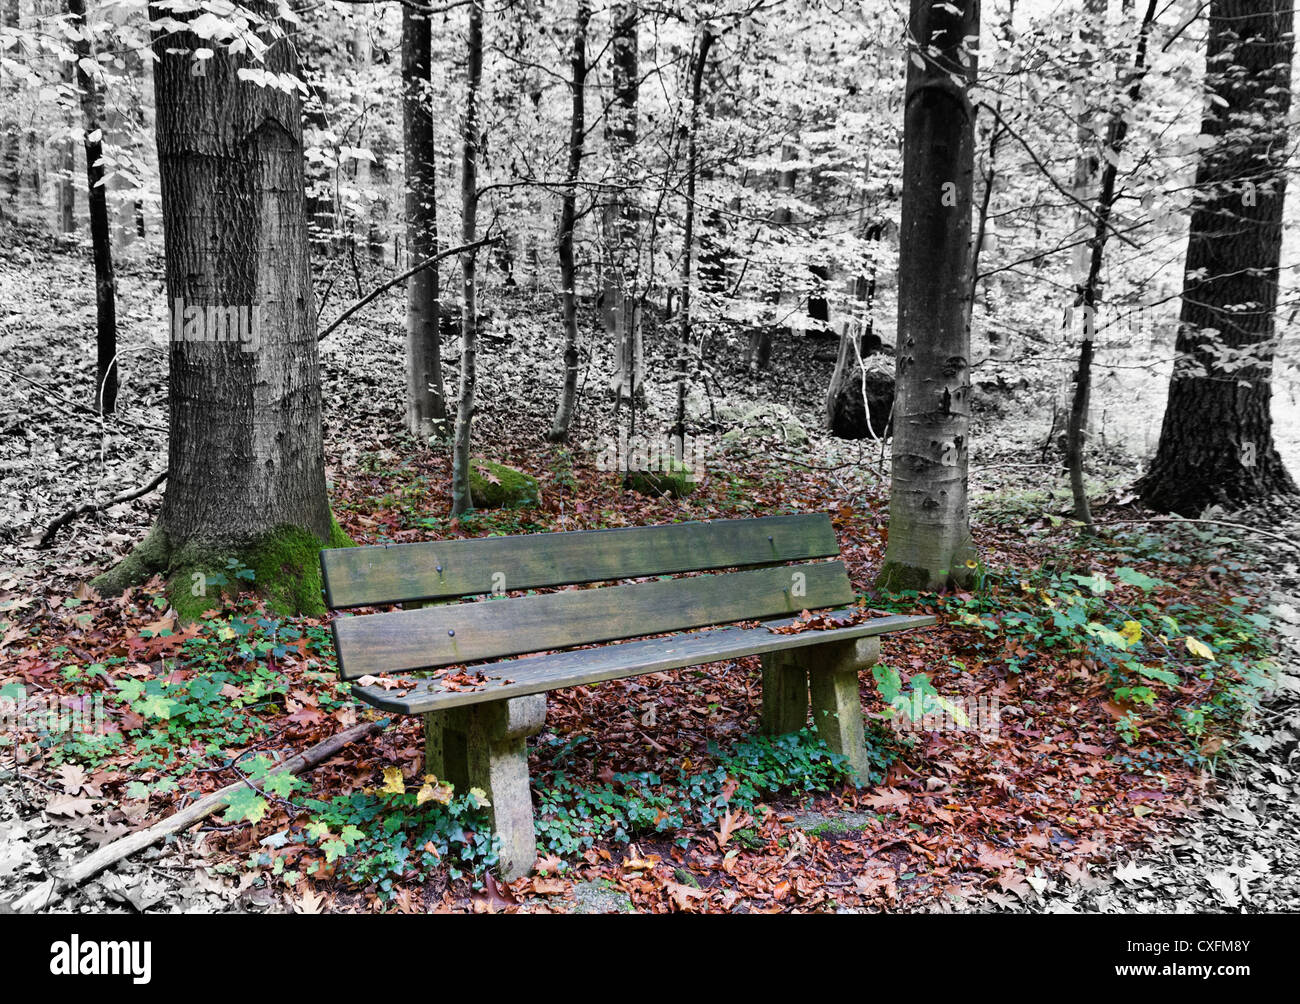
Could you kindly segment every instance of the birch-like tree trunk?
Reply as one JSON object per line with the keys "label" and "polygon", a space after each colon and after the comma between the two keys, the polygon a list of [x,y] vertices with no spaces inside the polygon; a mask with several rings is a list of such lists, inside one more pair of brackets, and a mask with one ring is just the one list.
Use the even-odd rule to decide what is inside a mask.
{"label": "birch-like tree trunk", "polygon": [[[60,232],[66,234],[75,232],[77,228],[75,171],[76,167],[76,142],[69,136],[59,142],[59,181],[57,187],[57,206]],[[76,66],[69,62],[62,69],[63,76],[68,85],[75,86],[76,80]]]}
{"label": "birch-like tree trunk", "polygon": [[87,173],[89,210],[95,278],[97,327],[96,340],[96,382],[93,400],[94,408],[104,414],[114,413],[119,384],[116,341],[116,290],[103,155],[103,96],[100,81],[86,69],[95,60],[88,32],[84,0],[68,0],[68,10],[79,33],[71,46],[78,59],[76,75],[80,96]]}
{"label": "birch-like tree trunk", "polygon": [[676,441],[677,459],[681,461],[686,435],[686,403],[691,351],[691,293],[698,164],[698,128],[703,77],[710,49],[716,37],[706,24],[700,31],[698,45],[692,62],[686,169],[686,200],[682,257],[681,314],[676,363],[676,407],[672,435]]}
{"label": "birch-like tree trunk", "polygon": [[634,402],[643,393],[645,369],[640,315],[637,304],[639,210],[635,193],[628,191],[633,179],[633,158],[638,136],[639,61],[638,6],[632,2],[612,7],[613,28],[612,55],[613,98],[609,112],[608,140],[616,187],[604,206],[603,225],[606,247],[603,282],[603,319],[605,330],[614,348],[615,366],[610,385],[617,403]]}
{"label": "birch-like tree trunk", "polygon": [[[13,116],[0,133],[0,182],[5,200],[16,207],[21,184],[20,172],[21,158],[21,140],[20,125],[13,109],[18,98],[21,85],[17,79],[6,73],[0,84],[0,93]],[[16,29],[20,26],[21,15],[20,0],[4,0],[0,10],[0,19],[5,27]]]}
{"label": "birch-like tree trunk", "polygon": [[[477,303],[476,254],[471,252],[461,256],[462,276],[461,361],[453,448],[451,513],[459,516],[472,507],[469,474],[472,428],[476,389]],[[477,169],[480,142],[479,103],[483,61],[483,12],[477,0],[469,4],[469,22],[467,40],[467,86],[462,156],[462,243],[471,243],[476,239],[478,202]]]}
{"label": "birch-like tree trunk", "polygon": [[556,413],[546,438],[553,442],[565,442],[568,438],[576,403],[579,359],[577,321],[577,274],[574,250],[574,231],[576,224],[577,184],[584,150],[585,118],[586,36],[591,14],[590,4],[585,0],[578,1],[571,56],[571,90],[572,106],[565,189],[562,198],[558,240],[564,337],[562,388]]}
{"label": "birch-like tree trunk", "polygon": [[1066,461],[1069,473],[1076,518],[1090,534],[1094,528],[1084,477],[1085,440],[1090,404],[1092,364],[1095,350],[1096,321],[1099,307],[1102,263],[1117,195],[1116,185],[1119,161],[1126,141],[1132,112],[1141,95],[1142,83],[1148,67],[1148,43],[1157,8],[1157,0],[1149,0],[1140,29],[1126,95],[1127,107],[1113,113],[1107,126],[1106,141],[1107,156],[1094,211],[1093,237],[1089,245],[1089,265],[1079,297],[1083,313],[1083,327],[1072,398],[1066,433]]}
{"label": "birch-like tree trunk", "polygon": [[[777,276],[765,296],[766,301],[774,306],[774,315],[771,323],[755,326],[749,333],[743,360],[752,373],[767,369],[770,363],[773,329],[778,319],[784,276]],[[777,181],[778,189],[785,196],[772,214],[772,222],[775,228],[786,231],[795,220],[792,207],[798,172],[792,168],[780,170]],[[795,161],[799,155],[795,143],[785,143],[782,149],[782,161]]]}
{"label": "birch-like tree trunk", "polygon": [[[366,115],[366,95],[363,89],[363,81],[371,61],[371,43],[368,27],[359,16],[354,25],[349,47],[353,63],[356,68],[352,101],[358,131],[356,141],[357,148],[367,148],[374,145],[365,131]],[[354,204],[357,208],[348,222],[349,244],[354,251],[363,245],[368,247],[370,242],[369,192],[371,185],[371,161],[362,157],[355,157],[352,162],[352,182],[358,194]]]}

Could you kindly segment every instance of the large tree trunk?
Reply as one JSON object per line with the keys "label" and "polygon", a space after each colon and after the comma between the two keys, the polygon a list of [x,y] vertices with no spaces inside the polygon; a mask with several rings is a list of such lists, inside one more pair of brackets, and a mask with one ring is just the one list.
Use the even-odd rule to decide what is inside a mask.
{"label": "large tree trunk", "polygon": [[79,33],[72,47],[78,58],[77,81],[80,89],[88,186],[88,196],[96,286],[97,329],[96,346],[96,381],[94,405],[102,414],[112,413],[115,409],[119,380],[116,354],[115,280],[104,174],[102,139],[103,95],[98,81],[85,71],[82,61],[90,62],[94,59],[86,24],[84,0],[68,0],[68,8]]}
{"label": "large tree trunk", "polygon": [[[459,516],[472,507],[469,477],[472,425],[476,392],[477,302],[476,253],[462,255],[462,301],[460,374],[453,448],[451,513]],[[467,44],[467,88],[462,157],[462,243],[472,243],[476,238],[478,198],[477,164],[481,139],[478,107],[482,76],[483,52],[483,13],[478,1],[470,2]]]}
{"label": "large tree trunk", "polygon": [[[437,254],[435,139],[431,105],[431,30],[429,16],[404,5],[402,9],[402,52],[406,227],[408,250],[414,265]],[[426,441],[442,428],[447,416],[440,353],[439,324],[439,278],[436,266],[418,272],[408,280],[406,324],[407,369],[406,424],[409,432]]]}
{"label": "large tree trunk", "polygon": [[1214,0],[1210,7],[1207,64],[1214,100],[1206,103],[1201,133],[1216,142],[1203,151],[1196,178],[1198,195],[1191,223],[1174,368],[1158,449],[1148,473],[1137,483],[1142,500],[1153,509],[1193,516],[1212,504],[1238,505],[1297,490],[1277,451],[1272,437],[1271,378],[1276,342],[1274,332],[1288,150],[1293,13],[1290,0]]}
{"label": "large tree trunk", "polygon": [[638,135],[638,8],[635,2],[613,6],[613,98],[609,113],[608,139],[616,189],[605,205],[603,223],[606,245],[603,282],[603,322],[614,349],[615,366],[610,385],[617,403],[635,402],[644,391],[644,358],[640,317],[637,307],[637,279],[639,212],[635,194],[627,189],[632,179],[632,161]]}
{"label": "large tree trunk", "polygon": [[574,231],[576,224],[577,185],[583,153],[585,126],[586,35],[591,12],[589,2],[579,0],[571,56],[571,87],[572,107],[566,185],[562,199],[558,241],[561,276],[563,321],[565,339],[563,357],[564,373],[559,404],[547,437],[551,442],[565,442],[568,438],[576,402],[579,355],[578,351],[576,269],[574,254]]}
{"label": "large tree trunk", "polygon": [[[332,520],[326,494],[315,317],[304,203],[301,107],[298,95],[237,78],[242,68],[294,74],[298,63],[291,40],[274,41],[261,64],[220,46],[195,74],[190,52],[207,44],[193,33],[154,22],[155,85],[167,292],[172,319],[169,388],[169,476],[160,518],[149,538],[123,564],[100,580],[110,590],[156,570],[167,571],[173,605],[186,617],[213,603],[204,581],[224,573],[231,558],[254,571],[254,583],[278,610],[321,611],[318,551],[323,545],[347,541]],[[253,0],[248,8],[269,18],[276,12],[269,0]]]}
{"label": "large tree trunk", "polygon": [[979,0],[933,5],[930,0],[912,0],[904,121],[904,161],[899,263],[899,305],[894,432],[888,545],[878,584],[887,589],[935,589],[970,578],[967,563],[974,557],[967,503],[970,376],[966,299],[970,294],[970,249],[973,171],[973,111],[968,93],[976,78],[976,57],[962,42],[979,31]]}

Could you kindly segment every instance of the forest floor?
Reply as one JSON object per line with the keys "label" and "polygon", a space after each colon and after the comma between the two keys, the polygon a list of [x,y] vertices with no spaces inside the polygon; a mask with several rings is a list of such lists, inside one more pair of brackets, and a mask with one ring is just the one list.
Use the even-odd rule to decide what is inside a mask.
{"label": "forest floor", "polygon": [[[0,886],[6,899],[44,888],[56,910],[745,911],[1255,911],[1300,909],[1300,853],[1294,823],[1300,726],[1300,565],[1276,539],[1218,524],[1150,525],[1124,490],[1140,460],[1120,445],[1097,451],[1091,474],[1105,536],[1082,542],[1071,525],[1056,453],[1044,451],[1054,387],[1017,387],[1014,400],[984,396],[974,429],[973,522],[982,561],[969,593],[888,600],[869,591],[885,542],[887,448],[827,439],[817,418],[833,358],[832,343],[778,337],[773,372],[751,376],[720,347],[693,412],[710,437],[706,480],[684,500],[641,498],[593,462],[616,428],[595,387],[608,366],[594,337],[574,448],[541,443],[556,383],[554,319],[526,305],[501,303],[487,336],[479,454],[540,476],[542,505],[449,519],[446,451],[413,442],[402,430],[400,305],[383,301],[321,344],[328,472],[335,515],[358,544],[828,510],[864,603],[940,614],[939,626],[886,639],[881,662],[916,693],[923,672],[941,696],[996,713],[973,728],[895,729],[875,681],[863,674],[877,777],[855,790],[810,742],[752,744],[760,698],[756,659],[555,692],[532,755],[545,851],[543,872],[508,886],[481,880],[472,804],[421,801],[419,722],[406,719],[283,788],[262,784],[227,812],[65,894],[54,893],[48,879],[93,848],[365,718],[335,677],[323,620],[273,616],[246,596],[198,625],[177,625],[156,582],[107,600],[85,585],[145,534],[161,492],[76,520],[42,550],[34,541],[59,512],[141,486],[166,466],[165,305],[156,260],[125,261],[118,280],[124,382],[119,415],[105,422],[88,412],[94,320],[85,258],[31,237],[0,272],[0,445],[0,696],[57,696],[101,707],[107,728],[85,737],[21,718],[0,746]],[[661,427],[668,403],[668,366],[652,350],[647,428]],[[1264,525],[1251,514],[1214,514],[1223,521]],[[1273,532],[1300,540],[1295,520]]]}

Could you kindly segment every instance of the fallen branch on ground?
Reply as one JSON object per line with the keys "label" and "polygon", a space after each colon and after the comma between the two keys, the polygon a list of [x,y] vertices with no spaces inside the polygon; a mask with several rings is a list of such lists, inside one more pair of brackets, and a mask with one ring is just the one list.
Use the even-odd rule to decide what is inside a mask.
{"label": "fallen branch on ground", "polygon": [[[40,909],[57,900],[62,891],[75,888],[104,869],[171,834],[180,832],[224,806],[226,797],[249,783],[242,779],[207,796],[167,818],[147,828],[135,831],[100,848],[74,865],[64,874],[44,883],[14,902],[12,909],[21,912]],[[266,776],[284,773],[299,774],[320,764],[349,744],[386,728],[390,719],[381,719],[360,724],[336,734],[285,761],[270,771]]]}
{"label": "fallen branch on ground", "polygon": [[80,516],[105,509],[117,504],[133,500],[141,497],[156,489],[166,478],[169,473],[165,470],[140,489],[122,494],[102,503],[87,503],[68,511],[53,521],[45,531],[36,546],[39,550],[49,546],[58,530]]}
{"label": "fallen branch on ground", "polygon": [[1205,524],[1229,527],[1265,536],[1294,548],[1300,548],[1296,541],[1277,533],[1262,528],[1234,522],[1212,519],[1190,518],[1131,518],[1103,521],[1097,521],[1096,526],[1105,526],[1129,524],[1158,524],[1169,525],[1192,524]]}

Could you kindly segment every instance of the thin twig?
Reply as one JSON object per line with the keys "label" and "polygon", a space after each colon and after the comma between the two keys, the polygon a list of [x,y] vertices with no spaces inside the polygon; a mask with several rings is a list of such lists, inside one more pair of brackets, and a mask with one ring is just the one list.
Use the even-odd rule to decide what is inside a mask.
{"label": "thin twig", "polygon": [[442,259],[455,255],[476,250],[482,246],[499,243],[504,239],[499,236],[486,236],[478,241],[461,245],[436,254],[379,286],[356,301],[318,334],[318,341],[322,340],[350,316],[383,293],[417,273],[435,264]]}
{"label": "thin twig", "polygon": [[[227,805],[227,797],[245,786],[246,781],[240,780],[209,795],[185,809],[147,828],[134,831],[100,848],[74,865],[65,873],[42,884],[14,902],[13,909],[24,912],[41,909],[57,900],[61,891],[76,887],[106,868],[173,833],[181,832],[200,820]],[[349,744],[386,728],[391,719],[363,722],[334,735],[276,766],[268,774],[299,774],[324,762]]]}
{"label": "thin twig", "polygon": [[164,470],[144,486],[101,503],[87,503],[66,512],[53,521],[45,531],[36,546],[38,550],[49,546],[58,530],[80,516],[103,510],[114,505],[140,498],[156,489],[168,477],[168,471]]}
{"label": "thin twig", "polygon": [[1193,518],[1132,518],[1097,522],[1098,526],[1130,524],[1163,524],[1167,525],[1190,524],[1208,524],[1229,527],[1265,536],[1294,548],[1300,549],[1300,542],[1259,527],[1223,520]]}

